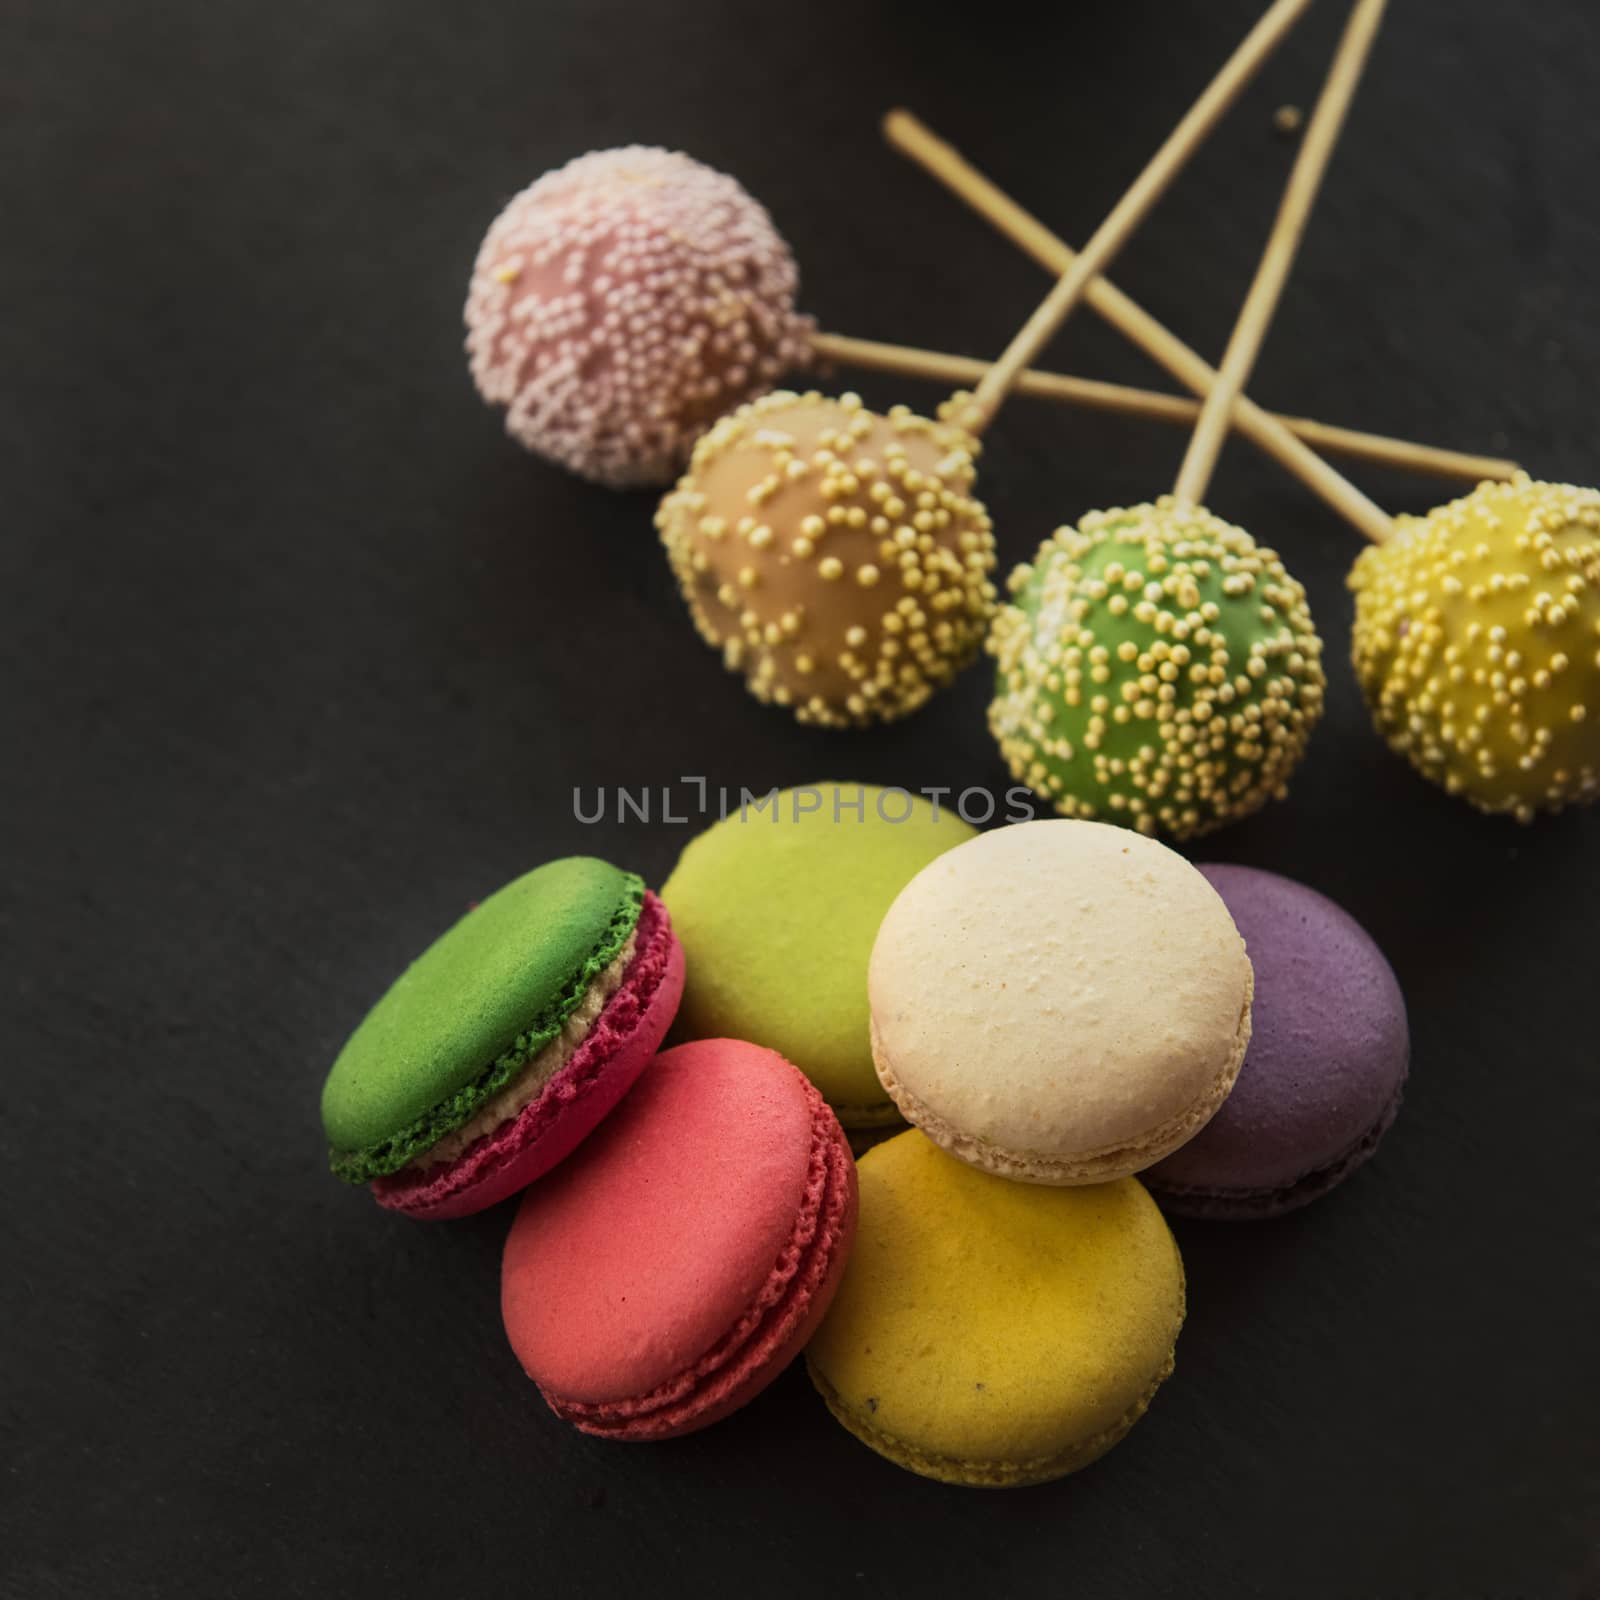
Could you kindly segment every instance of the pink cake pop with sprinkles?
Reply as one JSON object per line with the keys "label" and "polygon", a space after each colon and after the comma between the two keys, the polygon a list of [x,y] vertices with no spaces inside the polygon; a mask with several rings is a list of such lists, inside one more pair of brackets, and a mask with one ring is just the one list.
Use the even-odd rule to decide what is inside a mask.
{"label": "pink cake pop with sprinkles", "polygon": [[485,401],[506,407],[506,430],[525,447],[590,480],[620,489],[671,482],[703,428],[722,414],[768,391],[785,371],[807,364],[811,322],[793,310],[799,275],[793,255],[768,213],[736,180],[680,153],[641,145],[585,154],[540,178],[510,201],[490,228],[478,254],[465,311],[472,376]]}

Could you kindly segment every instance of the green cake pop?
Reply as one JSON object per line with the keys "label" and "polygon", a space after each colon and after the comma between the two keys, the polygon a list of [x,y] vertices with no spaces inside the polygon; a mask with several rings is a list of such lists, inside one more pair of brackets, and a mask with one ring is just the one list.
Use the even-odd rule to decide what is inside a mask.
{"label": "green cake pop", "polygon": [[1257,270],[1170,496],[1136,507],[1093,512],[1057,532],[1009,580],[1014,600],[997,615],[987,643],[999,666],[989,723],[1012,772],[1069,817],[1125,823],[1145,833],[1187,838],[1248,815],[1285,789],[1323,707],[1322,647],[1301,588],[1272,551],[1201,505],[1233,413],[1272,317],[1383,13],[1385,0],[1356,0]]}
{"label": "green cake pop", "polygon": [[1065,816],[1116,821],[1181,839],[1246,815],[1284,790],[1322,708],[1321,646],[1300,584],[1246,532],[1203,509],[1165,498],[1153,505],[1093,512],[1044,541],[1033,563],[1017,567],[1010,580],[1013,600],[999,613],[988,641],[999,667],[989,723],[1014,776],[1048,798]]}

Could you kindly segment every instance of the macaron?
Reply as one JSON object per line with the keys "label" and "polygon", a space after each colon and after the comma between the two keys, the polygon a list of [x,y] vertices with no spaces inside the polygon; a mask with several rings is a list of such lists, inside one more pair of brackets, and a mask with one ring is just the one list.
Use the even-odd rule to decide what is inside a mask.
{"label": "macaron", "polygon": [[1178,1249],[1154,1202],[1135,1178],[1071,1189],[1011,1183],[953,1159],[912,1129],[872,1149],[859,1164],[861,1220],[857,1243],[836,1300],[806,1354],[811,1378],[837,1420],[880,1455],[922,1476],[962,1485],[999,1488],[1043,1482],[1086,1466],[1126,1436],[1171,1370],[1185,1308],[1184,1274]]}
{"label": "macaron", "polygon": [[768,1385],[798,1354],[832,1300],[850,1250],[857,1216],[856,1174],[842,1130],[820,1095],[798,1070],[774,1052],[742,1041],[717,1038],[663,1051],[626,1101],[573,1160],[525,1195],[502,1257],[502,1309],[507,1336],[520,1363],[555,1412],[589,1434],[628,1442],[662,1439],[698,1430],[741,1407]]}
{"label": "macaron", "polygon": [[417,1219],[440,1220],[471,1215],[513,1194],[563,1160],[615,1106],[651,1059],[671,1022],[683,987],[684,957],[665,908],[637,876],[595,858],[572,857],[548,863],[513,881],[472,909],[408,968],[358,1026],[335,1060],[322,1092],[322,1116],[334,1173],[351,1184],[367,1184],[381,1205]]}
{"label": "macaron", "polygon": [[1195,1135],[1215,1113],[1233,1085],[1250,1036],[1253,972],[1242,940],[1217,892],[1183,857],[1148,837],[1106,823],[1049,819],[1003,827],[953,849],[922,870],[894,900],[878,933],[868,965],[872,1044],[879,1079],[906,1118],[951,1153],[989,1172],[1031,1183],[1065,1185],[1104,1182],[1148,1167]]}
{"label": "macaron", "polygon": [[1389,962],[1365,930],[1333,901],[1302,884],[1266,871],[1236,865],[1203,865],[1199,869],[1223,899],[1249,948],[1256,975],[1252,1038],[1234,1090],[1202,1132],[1144,1175],[1161,1206],[1173,1213],[1210,1219],[1247,1219],[1272,1216],[1308,1203],[1331,1190],[1371,1156],[1397,1114],[1410,1056],[1406,1004]]}
{"label": "macaron", "polygon": [[805,1072],[852,1134],[901,1125],[899,1115],[873,1070],[865,974],[874,936],[893,899],[922,868],[944,852],[975,837],[975,831],[952,810],[903,791],[852,783],[824,782],[782,791],[759,807],[735,811],[689,842],[662,892],[688,956],[689,977],[677,1025],[676,1037],[738,1037],[773,1047]]}

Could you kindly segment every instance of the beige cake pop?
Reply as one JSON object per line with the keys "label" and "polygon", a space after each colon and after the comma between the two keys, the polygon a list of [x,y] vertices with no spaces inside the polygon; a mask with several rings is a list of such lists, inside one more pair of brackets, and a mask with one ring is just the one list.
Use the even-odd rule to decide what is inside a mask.
{"label": "beige cake pop", "polygon": [[687,477],[662,503],[656,522],[698,630],[748,682],[757,698],[793,708],[799,720],[829,727],[893,719],[913,710],[976,656],[993,604],[994,540],[989,515],[971,493],[978,442],[961,429],[896,408],[884,417],[865,408],[857,396],[776,393],[720,420],[697,444]]}
{"label": "beige cake pop", "polygon": [[1309,0],[1275,0],[971,395],[958,392],[932,421],[899,406],[880,416],[852,396],[773,394],[722,418],[697,444],[684,477],[658,508],[657,525],[697,627],[760,699],[791,707],[802,721],[839,727],[891,720],[914,710],[975,657],[993,607],[994,540],[988,515],[973,493],[977,441],[1033,359],[1309,4]]}

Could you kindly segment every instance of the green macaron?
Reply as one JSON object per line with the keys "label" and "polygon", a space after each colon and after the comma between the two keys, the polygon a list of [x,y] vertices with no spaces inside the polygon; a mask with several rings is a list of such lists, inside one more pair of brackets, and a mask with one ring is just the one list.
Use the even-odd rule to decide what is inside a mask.
{"label": "green macaron", "polygon": [[686,953],[689,974],[675,1030],[678,1038],[732,1037],[766,1045],[802,1068],[849,1130],[895,1125],[899,1116],[874,1072],[865,974],[878,924],[902,888],[930,861],[976,834],[954,811],[902,790],[828,781],[780,792],[758,809],[733,812],[690,842],[661,892]]}
{"label": "green macaron", "polygon": [[554,1038],[582,1001],[592,981],[617,958],[638,922],[645,893],[641,879],[596,858],[574,857],[551,862],[518,878],[475,907],[408,968],[350,1036],[329,1073],[322,1096],[322,1116],[334,1172],[351,1183],[365,1183],[396,1172],[414,1157],[463,1125]]}

